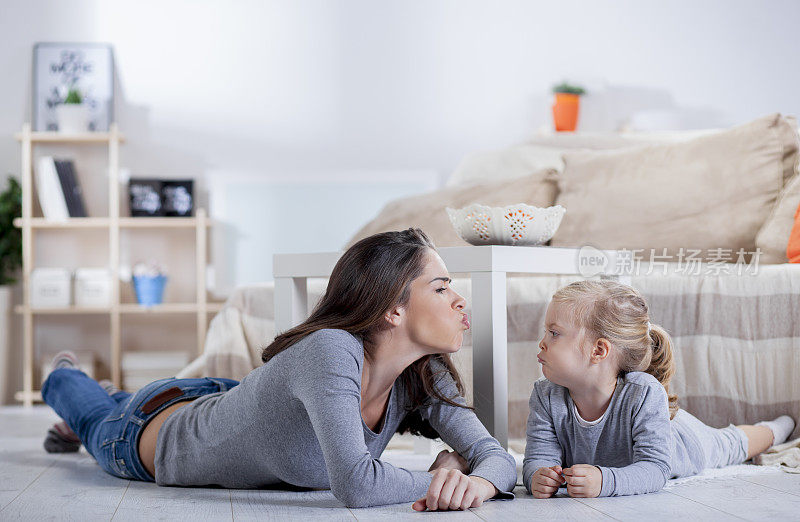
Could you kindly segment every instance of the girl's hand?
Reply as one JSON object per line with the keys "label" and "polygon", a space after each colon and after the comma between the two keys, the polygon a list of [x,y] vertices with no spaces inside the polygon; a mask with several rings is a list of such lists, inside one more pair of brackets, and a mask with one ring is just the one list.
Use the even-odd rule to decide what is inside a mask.
{"label": "girl's hand", "polygon": [[563,473],[566,479],[568,493],[572,497],[591,498],[598,497],[602,488],[602,473],[600,469],[594,466],[585,464],[576,464],[569,468],[564,469]]}
{"label": "girl's hand", "polygon": [[447,469],[441,468],[432,472],[433,478],[426,496],[413,503],[412,508],[417,511],[432,510],[464,510],[482,505],[483,501],[496,495],[498,491],[492,483],[480,477],[473,477],[465,475],[457,469]]}
{"label": "girl's hand", "polygon": [[428,471],[432,472],[438,469],[456,469],[460,471],[464,474],[466,474],[470,471],[468,462],[459,454],[454,451],[442,450],[438,455]]}
{"label": "girl's hand", "polygon": [[565,481],[561,474],[563,470],[560,466],[540,467],[534,474],[531,481],[531,492],[535,498],[548,498],[552,496]]}

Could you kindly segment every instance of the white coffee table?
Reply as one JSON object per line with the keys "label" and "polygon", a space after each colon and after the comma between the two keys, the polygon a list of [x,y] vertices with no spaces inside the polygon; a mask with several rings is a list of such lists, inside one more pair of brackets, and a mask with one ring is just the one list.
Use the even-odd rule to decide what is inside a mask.
{"label": "white coffee table", "polygon": [[[462,246],[437,248],[450,273],[470,273],[472,290],[473,392],[475,413],[493,436],[506,448],[508,437],[508,398],[506,276],[510,272],[543,274],[600,275],[604,277],[614,277],[627,284],[631,283],[628,260],[629,251],[601,251],[589,247],[579,248],[499,246]],[[304,320],[308,315],[307,277],[328,277],[342,252],[322,252],[324,253],[274,254],[273,273],[275,281],[275,333],[285,331]]]}

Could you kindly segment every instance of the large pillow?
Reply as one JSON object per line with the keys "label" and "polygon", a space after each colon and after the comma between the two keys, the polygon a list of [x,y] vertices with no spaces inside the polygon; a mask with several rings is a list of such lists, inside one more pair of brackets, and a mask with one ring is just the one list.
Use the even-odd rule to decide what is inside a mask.
{"label": "large pillow", "polygon": [[793,175],[798,151],[796,130],[792,120],[774,114],[728,130],[681,143],[649,146],[617,151],[568,153],[564,155],[565,169],[559,181],[560,193],[557,202],[566,208],[565,217],[550,244],[554,246],[578,246],[589,245],[605,249],[623,248],[632,249],[645,248],[644,261],[648,261],[651,247],[660,255],[665,247],[669,256],[677,256],[681,248],[702,250],[701,257],[707,259],[715,257],[707,250],[720,248],[732,250],[728,261],[737,261],[736,253],[741,247],[747,252],[754,252],[756,234],[765,222],[783,188]]}
{"label": "large pillow", "polygon": [[462,160],[447,181],[446,186],[461,186],[493,180],[523,177],[543,168],[553,168],[562,173],[564,167],[562,154],[584,149],[595,150],[622,149],[646,145],[663,144],[685,141],[720,131],[716,129],[699,130],[666,132],[628,133],[559,133],[534,137],[525,143],[501,149],[471,153]]}
{"label": "large pillow", "polygon": [[423,229],[437,247],[458,246],[468,245],[455,232],[445,211],[445,207],[460,208],[472,203],[479,203],[491,206],[502,206],[518,203],[527,203],[535,206],[546,207],[553,205],[557,192],[556,173],[553,169],[543,169],[513,180],[500,180],[463,187],[449,187],[420,195],[403,198],[387,203],[378,216],[368,223],[352,237],[344,248],[347,249],[360,239],[379,232],[417,227]]}
{"label": "large pillow", "polygon": [[527,176],[534,172],[544,169],[553,169],[559,171],[563,170],[563,161],[561,156],[565,149],[555,147],[521,144],[499,150],[475,152],[464,157],[448,179],[446,185],[450,187],[461,187],[472,184],[484,183],[488,181],[509,180]]}

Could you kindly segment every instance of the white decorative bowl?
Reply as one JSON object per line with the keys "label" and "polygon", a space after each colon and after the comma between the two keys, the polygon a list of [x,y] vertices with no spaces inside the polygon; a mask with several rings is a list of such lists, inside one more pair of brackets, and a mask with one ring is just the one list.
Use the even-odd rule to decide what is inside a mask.
{"label": "white decorative bowl", "polygon": [[554,235],[567,209],[559,205],[542,208],[520,203],[501,207],[490,207],[479,204],[474,204],[458,209],[446,208],[450,220],[460,238],[473,245],[511,245],[530,246],[543,244]]}

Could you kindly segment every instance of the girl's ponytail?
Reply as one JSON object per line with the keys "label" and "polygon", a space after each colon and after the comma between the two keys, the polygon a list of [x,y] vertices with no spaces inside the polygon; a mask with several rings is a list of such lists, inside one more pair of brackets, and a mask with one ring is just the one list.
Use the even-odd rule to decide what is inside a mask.
{"label": "girl's ponytail", "polygon": [[651,340],[652,354],[647,369],[643,371],[654,376],[664,387],[668,396],[669,410],[671,419],[674,417],[678,409],[678,396],[670,394],[669,386],[671,379],[675,372],[675,363],[673,355],[673,347],[671,338],[667,332],[659,326],[654,324],[650,324],[650,331],[649,335]]}

